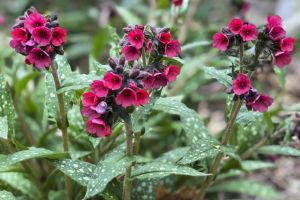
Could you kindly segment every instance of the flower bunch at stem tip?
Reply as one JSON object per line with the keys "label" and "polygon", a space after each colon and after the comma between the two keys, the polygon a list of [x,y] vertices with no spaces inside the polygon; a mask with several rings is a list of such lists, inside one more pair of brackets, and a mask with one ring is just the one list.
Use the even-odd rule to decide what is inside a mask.
{"label": "flower bunch at stem tip", "polygon": [[180,43],[173,39],[169,29],[152,27],[148,26],[137,25],[135,26],[129,26],[123,29],[125,33],[120,45],[121,49],[119,58],[109,58],[108,63],[111,68],[104,76],[101,80],[95,80],[91,83],[88,91],[83,94],[81,111],[83,116],[87,118],[86,122],[87,132],[91,135],[97,137],[109,136],[111,133],[111,128],[114,122],[123,117],[125,113],[131,112],[132,108],[142,106],[148,103],[150,94],[155,90],[159,90],[170,82],[174,82],[181,69],[177,66],[168,64],[167,59],[180,55]]}

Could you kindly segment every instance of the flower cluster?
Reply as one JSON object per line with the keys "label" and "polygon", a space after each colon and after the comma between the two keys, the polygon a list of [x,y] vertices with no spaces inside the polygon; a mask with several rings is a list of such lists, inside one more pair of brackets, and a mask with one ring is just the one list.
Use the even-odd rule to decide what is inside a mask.
{"label": "flower cluster", "polygon": [[148,103],[150,94],[153,90],[157,90],[176,80],[177,75],[180,73],[180,68],[176,66],[165,63],[163,58],[179,56],[180,52],[180,43],[176,40],[172,40],[171,34],[168,29],[163,29],[151,27],[145,27],[140,25],[124,27],[125,35],[121,42],[121,54],[120,58],[109,58],[108,63],[111,68],[104,76],[102,80],[96,80],[91,83],[89,90],[83,94],[82,103],[82,115],[87,118],[86,125],[88,134],[97,137],[109,136],[111,133],[111,125],[125,113],[132,109],[129,107],[135,107],[142,106]]}
{"label": "flower cluster", "polygon": [[59,26],[56,15],[52,15],[44,16],[38,12],[35,8],[30,8],[25,12],[24,16],[20,16],[17,20],[16,24],[12,27],[11,34],[12,38],[10,42],[10,46],[15,49],[15,51],[25,56],[25,64],[32,64],[38,69],[42,69],[47,68],[51,65],[54,58],[56,54],[64,54],[63,45],[66,39],[66,31]]}

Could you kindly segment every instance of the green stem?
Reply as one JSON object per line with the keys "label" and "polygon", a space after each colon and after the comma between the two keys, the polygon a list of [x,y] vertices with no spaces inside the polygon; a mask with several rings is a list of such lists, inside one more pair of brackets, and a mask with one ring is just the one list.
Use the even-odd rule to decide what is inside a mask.
{"label": "green stem", "polygon": [[[61,89],[61,86],[59,78],[56,64],[53,63],[51,67],[52,69],[52,75],[54,80],[56,91],[58,102],[61,125],[61,129],[63,138],[63,144],[64,152],[68,152],[69,150],[68,142],[67,123],[67,119],[66,112],[64,104],[64,98],[63,93],[57,93],[58,90]],[[67,176],[65,174],[65,185],[67,193],[68,199],[68,200],[72,200],[72,184],[71,179]]]}
{"label": "green stem", "polygon": [[240,51],[240,73],[243,73],[243,63],[242,65],[243,58],[244,48],[243,43],[241,40],[239,51],[240,49],[239,53]]}
{"label": "green stem", "polygon": [[[133,135],[131,119],[129,117],[129,119],[126,123],[125,121],[126,139],[126,154],[129,158],[133,156]],[[132,163],[126,168],[125,175],[123,185],[123,200],[131,200],[131,194],[132,182],[130,179],[131,177]]]}

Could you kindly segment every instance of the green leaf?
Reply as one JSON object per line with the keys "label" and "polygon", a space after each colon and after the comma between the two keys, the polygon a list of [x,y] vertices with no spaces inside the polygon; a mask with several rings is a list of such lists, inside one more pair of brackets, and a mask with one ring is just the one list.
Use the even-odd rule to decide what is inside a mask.
{"label": "green leaf", "polygon": [[265,146],[258,149],[258,153],[269,155],[280,154],[280,155],[293,156],[300,156],[300,150],[287,146],[271,145],[267,146]]}
{"label": "green leaf", "polygon": [[84,89],[89,87],[93,80],[96,80],[102,78],[94,74],[87,74],[89,75],[84,74],[80,74],[76,72],[73,72],[71,76],[67,77],[62,83],[62,88],[57,92],[60,93],[66,92],[68,91]]}
{"label": "green leaf", "polygon": [[126,24],[131,25],[133,25],[142,24],[140,18],[136,16],[131,12],[125,8],[120,6],[117,6],[115,7],[118,13]]}
{"label": "green leaf", "polygon": [[6,167],[17,163],[23,161],[34,158],[44,158],[55,159],[65,157],[67,156],[67,153],[58,153],[42,148],[40,148],[30,147],[28,150],[20,151],[0,158],[0,170],[2,167]]}
{"label": "green leaf", "polygon": [[106,186],[111,180],[119,175],[124,173],[126,168],[127,168],[132,161],[132,160],[129,159],[125,157],[123,153],[114,153],[109,156],[105,159],[99,162],[94,172],[93,171],[93,176],[90,180],[87,187],[87,191],[85,197],[85,199],[89,198],[101,192],[103,192]]}
{"label": "green leaf", "polygon": [[283,88],[285,87],[286,79],[286,68],[281,69],[276,67],[273,68],[279,82],[281,87]]}
{"label": "green leaf", "polygon": [[16,200],[16,199],[12,193],[4,190],[1,190],[0,193],[0,199],[5,200]]}
{"label": "green leaf", "polygon": [[95,170],[96,166],[92,164],[82,161],[78,160],[66,159],[62,160],[61,160],[54,162],[54,165],[62,172],[80,184],[80,185],[87,186],[92,175],[94,170]]}
{"label": "green leaf", "polygon": [[38,76],[40,74],[37,72],[31,72],[29,73],[16,82],[15,87],[16,96],[20,96],[21,92],[26,88],[28,82]]}
{"label": "green leaf", "polygon": [[236,119],[236,123],[243,127],[247,126],[248,125],[252,122],[258,121],[257,120],[257,119],[262,117],[263,116],[262,113],[258,112],[248,111],[245,106],[243,106]]}
{"label": "green leaf", "polygon": [[8,125],[7,118],[5,115],[4,117],[0,117],[0,138],[7,139],[8,133]]}
{"label": "green leaf", "polygon": [[231,180],[233,181],[228,181],[218,184],[214,185],[209,188],[208,192],[235,192],[244,194],[264,199],[268,200],[271,199],[276,199],[280,198],[280,193],[270,186],[265,183],[262,183],[250,180]]}
{"label": "green leaf", "polygon": [[175,163],[179,161],[188,151],[191,148],[187,147],[180,147],[165,153],[161,156],[158,158],[154,160],[156,161],[166,163]]}
{"label": "green leaf", "polygon": [[183,52],[188,50],[193,49],[197,47],[206,46],[211,45],[211,41],[197,41],[195,42],[191,42],[193,43],[186,44],[181,47],[181,51]]}
{"label": "green leaf", "polygon": [[109,35],[108,28],[106,27],[103,27],[99,28],[95,35],[93,39],[92,48],[92,54],[94,58],[99,58],[100,56],[103,52],[107,44],[108,38],[109,40]]}
{"label": "green leaf", "polygon": [[250,171],[252,171],[262,169],[275,167],[275,165],[273,163],[261,161],[255,160],[245,160],[247,161],[242,161],[242,166],[245,170]]}
{"label": "green leaf", "polygon": [[216,80],[222,84],[227,88],[230,88],[231,86],[232,81],[232,77],[229,76],[230,70],[226,69],[219,69],[219,70],[213,67],[204,67],[203,69],[205,73],[208,77],[216,79]]}
{"label": "green leaf", "polygon": [[22,173],[12,172],[0,172],[0,181],[2,181],[6,183],[15,189],[29,196],[33,199],[38,199],[42,196],[41,195],[37,189],[32,183],[32,182],[27,179]]}

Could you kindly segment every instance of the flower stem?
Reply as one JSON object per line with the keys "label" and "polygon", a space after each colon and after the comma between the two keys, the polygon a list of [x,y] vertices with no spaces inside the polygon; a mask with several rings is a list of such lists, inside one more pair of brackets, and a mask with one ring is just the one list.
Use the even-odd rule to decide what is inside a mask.
{"label": "flower stem", "polygon": [[[61,125],[61,129],[63,138],[63,144],[64,152],[68,152],[69,148],[68,143],[67,122],[66,112],[65,110],[64,101],[64,97],[62,93],[57,94],[58,103],[59,109]],[[52,70],[52,75],[54,80],[56,91],[57,92],[61,87],[60,81],[58,75],[57,67],[56,64],[53,63],[51,66]],[[68,200],[72,200],[72,184],[71,179],[67,176],[65,174],[65,185],[67,193],[68,199]]]}
{"label": "flower stem", "polygon": [[240,73],[243,73],[243,67],[242,63],[243,59],[244,47],[243,42],[240,43],[240,49],[239,50],[240,54],[239,52],[240,56]]}
{"label": "flower stem", "polygon": [[[131,119],[129,117],[129,120],[125,122],[126,140],[126,154],[129,158],[133,156],[133,135]],[[123,200],[131,200],[131,195],[132,181],[130,180],[131,176],[132,163],[126,168],[125,175],[123,185]]]}

